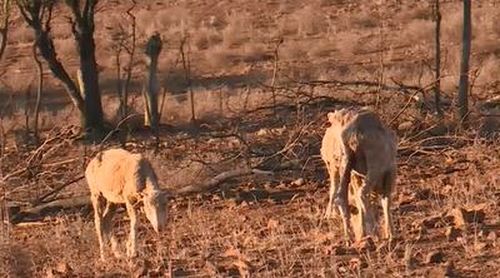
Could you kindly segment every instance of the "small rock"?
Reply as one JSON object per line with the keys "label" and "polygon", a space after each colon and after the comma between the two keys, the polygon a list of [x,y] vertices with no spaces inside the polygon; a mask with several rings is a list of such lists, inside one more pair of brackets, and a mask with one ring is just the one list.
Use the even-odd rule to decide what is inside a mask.
{"label": "small rock", "polygon": [[488,239],[486,240],[495,241],[496,241],[497,237],[496,233],[494,232],[496,231],[493,231],[489,232],[489,233],[486,238]]}
{"label": "small rock", "polygon": [[461,236],[462,232],[461,230],[454,227],[447,227],[445,234],[448,240],[449,241],[453,241],[457,239],[457,238]]}
{"label": "small rock", "polygon": [[339,273],[346,273],[348,270],[346,267],[342,266],[341,265],[338,269]]}
{"label": "small rock", "polygon": [[442,251],[436,250],[438,251],[433,251],[427,254],[425,262],[428,263],[440,263],[444,261],[444,254]]}
{"label": "small rock", "polygon": [[468,225],[466,224],[475,223],[483,223],[486,215],[483,209],[473,210],[467,210],[463,208],[456,208],[451,211],[450,214],[454,218],[454,222],[457,227],[462,227]]}
{"label": "small rock", "polygon": [[398,130],[401,131],[408,131],[415,126],[414,125],[411,121],[406,121],[398,125]]}
{"label": "small rock", "polygon": [[263,128],[262,128],[258,130],[256,134],[256,135],[260,137],[269,135],[270,131],[269,133],[269,129]]}
{"label": "small rock", "polygon": [[58,272],[62,274],[67,274],[72,272],[72,269],[67,262],[60,262],[56,264],[55,270]]}
{"label": "small rock", "polygon": [[299,178],[295,180],[291,183],[293,184],[291,185],[300,186],[304,185],[305,181],[303,178]]}

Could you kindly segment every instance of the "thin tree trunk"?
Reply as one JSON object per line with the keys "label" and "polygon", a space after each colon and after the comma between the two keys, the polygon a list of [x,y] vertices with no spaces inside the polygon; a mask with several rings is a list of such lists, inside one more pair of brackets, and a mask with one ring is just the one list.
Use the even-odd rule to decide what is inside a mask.
{"label": "thin tree trunk", "polygon": [[26,89],[25,98],[25,105],[24,109],[25,119],[25,127],[27,139],[30,132],[29,121],[30,110],[31,94],[31,82]]}
{"label": "thin tree trunk", "polygon": [[130,17],[131,21],[131,41],[130,48],[126,49],[129,55],[129,59],[126,74],[123,92],[124,114],[124,118],[128,116],[128,98],[130,86],[133,70],[135,53],[136,45],[136,17],[132,12],[136,5],[136,1],[132,0],[132,6],[128,9],[126,13]]}
{"label": "thin tree trunk", "polygon": [[191,116],[191,122],[196,122],[195,104],[194,93],[191,87],[192,83],[191,81],[190,64],[189,50],[188,48],[188,53],[185,52],[185,48],[184,48],[187,42],[187,37],[186,37],[182,39],[180,47],[180,51],[182,63],[184,71],[186,86],[189,93],[189,97]]}
{"label": "thin tree trunk", "polygon": [[37,91],[35,107],[34,112],[34,134],[35,138],[38,138],[38,128],[39,114],[41,102],[41,97],[43,89],[43,69],[42,64],[38,56],[37,52],[36,43],[35,43],[32,50],[33,52],[33,58],[35,62],[35,65],[37,69],[38,82],[37,87]]}
{"label": "thin tree trunk", "polygon": [[434,87],[435,107],[437,114],[440,118],[443,114],[440,103],[441,101],[440,93],[441,89],[440,82],[441,77],[440,75],[441,61],[440,56],[441,54],[440,43],[441,17],[440,9],[439,0],[435,0],[435,6],[434,8],[436,24],[435,35],[435,83]]}
{"label": "thin tree trunk", "polygon": [[83,87],[82,95],[84,96],[85,108],[85,128],[92,128],[101,129],[103,121],[103,114],[98,77],[98,72],[95,54],[95,44],[93,36],[93,32],[84,31],[78,42],[80,55],[80,68],[82,76]]}
{"label": "thin tree trunk", "polygon": [[121,52],[121,45],[119,45],[116,54],[115,60],[117,88],[117,93],[119,100],[118,119],[121,120],[125,118],[125,107],[123,95],[123,89],[121,75],[121,62],[120,58]]}
{"label": "thin tree trunk", "polygon": [[2,4],[2,11],[3,15],[2,16],[2,20],[0,30],[0,61],[5,51],[7,45],[8,33],[9,24],[10,8],[10,1],[8,0],[4,0]]}
{"label": "thin tree trunk", "polygon": [[469,63],[471,48],[471,34],[472,30],[471,25],[471,0],[463,0],[463,30],[462,53],[462,57],[460,71],[460,77],[458,95],[457,108],[457,112],[460,122],[463,123],[466,119],[468,112],[468,102],[469,80],[468,76],[469,72]]}
{"label": "thin tree trunk", "polygon": [[47,63],[49,68],[55,77],[62,82],[64,88],[74,105],[80,112],[82,123],[85,115],[85,107],[83,99],[78,88],[62,65],[58,59],[52,38],[50,34],[50,27],[54,2],[50,1],[33,1],[30,5],[30,1],[16,1],[18,7],[21,14],[30,27],[34,30],[36,44],[39,50],[41,55]]}
{"label": "thin tree trunk", "polygon": [[98,136],[103,127],[103,114],[99,84],[98,71],[95,54],[96,47],[94,37],[94,18],[95,10],[98,0],[86,0],[81,6],[79,1],[73,0],[69,0],[65,3],[70,7],[73,15],[72,24],[72,32],[76,42],[79,54],[80,63],[81,79],[82,83],[80,93],[84,100],[84,128],[92,133],[92,136]]}
{"label": "thin tree trunk", "polygon": [[37,44],[40,51],[41,56],[47,61],[49,68],[56,78],[62,82],[65,89],[74,105],[80,112],[83,120],[85,114],[85,110],[84,101],[76,85],[71,78],[57,58],[52,39],[47,32],[42,31],[40,26],[40,29],[35,29],[36,37]]}

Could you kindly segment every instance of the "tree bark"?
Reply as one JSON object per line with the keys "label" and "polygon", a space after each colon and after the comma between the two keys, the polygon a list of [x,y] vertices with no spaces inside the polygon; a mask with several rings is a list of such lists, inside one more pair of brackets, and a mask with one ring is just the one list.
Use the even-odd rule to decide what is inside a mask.
{"label": "tree bark", "polygon": [[34,135],[38,140],[38,130],[39,114],[41,102],[41,97],[43,89],[43,69],[42,64],[38,57],[36,43],[35,43],[32,50],[33,52],[33,58],[35,62],[35,65],[37,69],[37,79],[38,77],[37,91],[35,107],[34,112]]}
{"label": "tree bark", "polygon": [[93,36],[93,31],[84,30],[82,36],[79,38],[78,43],[80,58],[80,67],[83,85],[82,95],[85,101],[85,128],[90,128],[101,129],[103,122],[103,114],[100,91],[97,65],[95,55],[95,44]]}
{"label": "tree bark", "polygon": [[443,114],[440,103],[441,101],[440,93],[441,89],[441,81],[440,83],[441,75],[440,71],[441,67],[441,61],[440,57],[441,53],[440,45],[441,21],[442,15],[441,17],[440,9],[439,0],[435,0],[435,4],[434,8],[435,18],[436,23],[435,30],[435,81],[434,88],[435,108],[437,114],[440,118]]}
{"label": "tree bark", "polygon": [[131,0],[132,4],[130,8],[126,12],[130,19],[131,23],[131,35],[129,47],[125,49],[129,54],[129,58],[128,65],[126,69],[126,75],[124,84],[123,89],[123,98],[122,102],[125,104],[123,113],[125,119],[128,115],[128,98],[131,80],[133,71],[135,54],[136,46],[136,18],[133,12],[137,4],[135,0]]}
{"label": "tree bark", "polygon": [[55,77],[61,81],[65,90],[68,94],[72,102],[76,108],[80,111],[82,118],[84,118],[85,112],[84,105],[84,101],[76,85],[66,71],[61,63],[57,58],[57,54],[56,54],[52,39],[47,32],[42,30],[41,25],[39,30],[37,26],[35,29],[35,35],[37,44],[41,55],[47,63],[51,71]]}
{"label": "tree bark", "polygon": [[8,0],[4,0],[2,3],[2,11],[3,15],[2,16],[2,20],[0,28],[0,60],[1,60],[5,51],[7,45],[8,33],[9,24],[10,10],[10,1]]}
{"label": "tree bark", "polygon": [[471,25],[471,0],[463,0],[463,29],[462,52],[462,57],[460,71],[460,77],[458,94],[457,107],[457,115],[459,119],[460,123],[464,123],[466,119],[468,112],[468,102],[469,80],[468,76],[469,72],[469,63],[471,48],[471,34],[472,30]]}
{"label": "tree bark", "polygon": [[16,1],[20,12],[24,19],[34,31],[35,37],[35,42],[40,52],[40,54],[48,64],[49,68],[55,77],[62,82],[64,88],[74,105],[80,112],[82,119],[84,118],[85,112],[84,101],[76,85],[57,58],[57,56],[53,41],[50,35],[50,27],[52,16],[53,2],[46,2],[36,1],[32,3],[28,2]]}
{"label": "tree bark", "polygon": [[80,60],[81,82],[81,94],[84,100],[84,109],[85,113],[84,122],[84,126],[86,130],[97,131],[101,130],[103,126],[103,114],[100,91],[99,84],[98,71],[95,54],[94,27],[94,19],[95,7],[99,1],[95,0],[86,0],[81,8],[78,0],[66,1],[71,9],[74,19],[72,23],[72,32],[77,44]]}

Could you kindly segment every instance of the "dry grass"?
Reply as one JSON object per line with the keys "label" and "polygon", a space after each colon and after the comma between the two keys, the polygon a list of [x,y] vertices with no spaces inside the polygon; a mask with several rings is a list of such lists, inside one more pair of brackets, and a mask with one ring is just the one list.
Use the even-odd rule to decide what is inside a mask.
{"label": "dry grass", "polygon": [[297,32],[300,37],[306,37],[315,35],[326,30],[326,25],[324,24],[325,20],[324,19],[325,15],[321,13],[319,9],[312,5],[307,5],[297,10],[292,14],[291,19],[297,22]]}
{"label": "dry grass", "polygon": [[[381,71],[380,57],[379,14],[384,15],[384,80],[391,85],[391,78],[412,85],[429,85],[434,75],[426,64],[433,65],[433,23],[429,2],[388,0],[384,7],[360,1],[261,1],[188,1],[171,6],[164,3],[139,3],[135,11],[138,27],[138,45],[131,102],[133,110],[142,113],[143,105],[139,93],[144,74],[143,43],[152,32],[159,31],[166,44],[160,58],[160,80],[167,89],[177,93],[186,91],[183,67],[177,62],[180,39],[188,33],[196,114],[205,126],[196,132],[191,129],[189,101],[185,94],[167,97],[161,121],[177,128],[162,130],[159,153],[149,155],[164,187],[175,188],[199,182],[223,171],[242,166],[254,155],[280,151],[301,126],[312,123],[290,149],[270,162],[271,166],[289,159],[299,159],[304,167],[264,179],[252,177],[232,180],[224,185],[237,188],[173,200],[170,207],[170,222],[166,233],[157,238],[146,226],[140,228],[139,259],[133,264],[114,259],[108,264],[98,263],[97,245],[91,210],[64,211],[45,218],[40,226],[15,226],[0,244],[0,276],[45,276],[58,271],[69,276],[127,276],[131,273],[155,276],[170,272],[178,276],[243,276],[248,272],[257,277],[340,276],[431,276],[433,271],[443,272],[448,264],[456,275],[466,277],[493,277],[499,270],[498,226],[500,213],[498,207],[499,141],[487,143],[475,137],[482,122],[474,107],[471,114],[471,128],[463,131],[430,129],[435,123],[431,113],[412,102],[392,125],[400,128],[399,178],[394,200],[396,224],[401,237],[393,247],[375,239],[377,250],[369,251],[343,247],[339,219],[328,222],[321,219],[327,199],[327,184],[324,171],[316,162],[324,114],[334,107],[350,104],[375,106],[379,97],[377,110],[387,122],[398,114],[409,99],[408,93],[382,90],[378,96],[374,87],[298,86],[289,80],[333,79],[377,81]],[[34,151],[20,142],[14,143],[24,125],[23,95],[27,84],[34,75],[31,57],[32,32],[15,16],[6,54],[0,65],[7,73],[1,77],[0,94],[1,123],[8,141],[0,165],[2,175],[23,166]],[[477,107],[499,92],[498,73],[498,2],[493,0],[473,1],[474,35],[471,62],[473,69],[481,68],[471,95],[471,106]],[[123,13],[128,6],[117,0],[96,16],[97,63],[108,66],[100,76],[106,118],[114,123],[118,104],[115,94],[113,53],[109,46],[109,26],[127,22]],[[83,162],[79,159],[60,168],[51,168],[44,164],[2,184],[2,190],[9,190],[8,201],[30,201],[83,171]],[[460,1],[445,1],[442,6],[443,89],[448,100],[454,98],[458,82],[462,14]],[[58,82],[48,73],[41,117],[43,136],[50,134],[62,123],[79,124],[78,116]],[[63,8],[55,19],[54,38],[59,55],[72,77],[78,65]],[[448,240],[445,231],[453,226],[443,214],[461,206],[481,209],[486,215],[484,223],[472,223],[460,228],[460,238]],[[286,105],[275,113],[271,110],[247,111],[271,104],[271,90],[255,81],[269,84],[273,66],[272,52],[278,36],[282,38],[277,84],[290,90],[277,90],[279,103]],[[80,157],[83,152],[79,143],[61,137],[49,155],[39,158],[48,164]],[[127,147],[149,153],[149,138],[141,131],[131,135]],[[89,194],[81,181],[62,192],[61,197]],[[247,146],[234,137],[214,138],[214,134],[238,132],[256,153],[244,156]],[[445,263],[426,263],[426,256],[435,249],[443,250]],[[126,237],[127,221],[118,221],[114,227],[123,241]],[[286,126],[283,133],[260,137],[256,132]],[[326,97],[331,101],[312,100],[297,106],[295,101],[306,101],[302,94]],[[434,226],[426,226],[423,222],[434,217],[439,219]],[[452,107],[445,107],[446,119],[452,119]],[[299,177],[306,179],[302,185],[292,182]],[[432,138],[437,133],[445,137]]]}
{"label": "dry grass", "polygon": [[[0,247],[5,251],[1,262],[3,275],[14,275],[18,273],[44,275],[49,271],[64,269],[63,273],[74,275],[96,275],[100,273],[123,275],[130,272],[156,275],[171,271],[176,275],[242,275],[248,272],[257,277],[278,277],[300,275],[344,275],[371,274],[396,276],[408,270],[408,275],[426,275],[429,271],[445,267],[438,264],[426,263],[426,255],[433,250],[430,245],[442,248],[447,262],[453,262],[453,272],[468,276],[481,271],[482,275],[492,275],[497,267],[492,259],[500,254],[491,238],[492,226],[499,220],[497,202],[492,199],[499,181],[495,174],[499,169],[498,148],[492,150],[491,145],[471,144],[463,147],[443,149],[440,157],[432,153],[407,153],[400,156],[400,176],[395,194],[396,222],[401,239],[394,247],[384,247],[380,241],[378,251],[368,252],[344,248],[340,242],[341,226],[339,220],[323,221],[322,216],[327,199],[327,181],[311,176],[314,166],[308,166],[302,174],[290,172],[268,180],[246,180],[240,183],[238,189],[226,191],[225,195],[212,194],[173,200],[170,206],[170,220],[166,232],[157,238],[147,226],[141,226],[139,232],[139,258],[132,264],[112,258],[108,264],[99,263],[97,250],[91,210],[74,214],[46,218],[42,226],[12,227],[12,232]],[[203,159],[209,161],[239,146],[227,147],[227,139],[201,140],[189,137],[178,143],[183,135],[171,139],[171,144],[156,155],[148,154],[159,174],[161,184],[165,187],[174,188],[202,180],[214,174],[201,164],[188,161],[200,150],[208,150]],[[447,223],[426,228],[422,235],[422,221],[458,207],[479,208],[487,214],[484,224],[473,224],[462,230],[460,238],[449,242],[444,235]],[[127,220],[115,223],[119,239],[126,240]],[[268,143],[282,142],[288,136],[286,131],[282,136],[268,138]],[[306,183],[298,186],[292,182],[296,176],[306,177]],[[414,268],[405,269],[408,261],[413,261]],[[403,140],[402,149],[406,144],[419,142]],[[412,252],[406,251],[408,245],[412,246]],[[248,120],[259,122],[259,117]],[[250,132],[248,138],[254,138]]]}

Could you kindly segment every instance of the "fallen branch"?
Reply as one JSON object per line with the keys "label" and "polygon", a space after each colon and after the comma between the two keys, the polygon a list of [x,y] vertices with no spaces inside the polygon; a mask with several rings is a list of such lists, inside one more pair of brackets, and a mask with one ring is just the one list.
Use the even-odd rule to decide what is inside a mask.
{"label": "fallen branch", "polygon": [[73,209],[92,205],[89,196],[79,196],[75,197],[57,200],[44,204],[35,207],[22,210],[11,218],[12,223],[16,224],[30,220],[34,220],[38,219],[47,214],[54,212],[58,212],[64,209]]}
{"label": "fallen branch", "polygon": [[[34,202],[35,206],[22,209],[11,218],[13,224],[29,221],[37,220],[47,214],[67,209],[74,209],[92,205],[91,204],[89,196],[80,196],[56,200],[44,204],[40,204],[44,200],[60,191],[64,188],[84,178],[84,176],[82,175],[57,187],[52,191],[44,195]],[[230,179],[240,177],[254,175],[262,175],[269,176],[274,175],[275,172],[290,169],[296,168],[298,162],[294,161],[289,161],[274,167],[274,171],[270,171],[253,168],[251,169],[240,169],[223,172],[203,183],[196,185],[191,185],[175,190],[171,190],[172,195],[174,198],[193,194],[212,191],[224,182]]]}
{"label": "fallen branch", "polygon": [[84,175],[81,175],[63,184],[58,186],[51,191],[43,195],[33,202],[32,203],[33,207],[34,206],[38,205],[44,202],[47,198],[56,194],[68,186],[81,180],[84,178]]}
{"label": "fallen branch", "polygon": [[270,171],[266,171],[257,169],[239,169],[237,170],[232,170],[224,172],[203,183],[199,185],[190,185],[174,191],[173,195],[185,195],[194,193],[198,193],[206,191],[210,191],[225,181],[233,178],[251,175],[255,174],[256,175],[273,175],[274,173]]}

